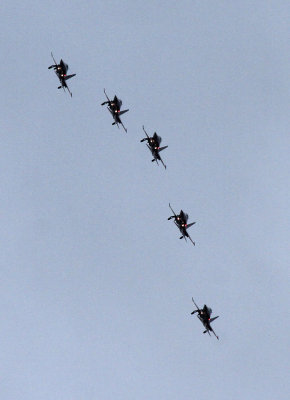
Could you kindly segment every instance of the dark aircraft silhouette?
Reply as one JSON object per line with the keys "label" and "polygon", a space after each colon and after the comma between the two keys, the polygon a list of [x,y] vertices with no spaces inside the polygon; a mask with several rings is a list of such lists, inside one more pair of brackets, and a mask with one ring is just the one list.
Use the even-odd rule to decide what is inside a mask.
{"label": "dark aircraft silhouette", "polygon": [[206,329],[205,330],[203,333],[208,333],[211,337],[210,332],[211,332],[215,335],[218,340],[219,338],[216,334],[212,328],[210,324],[216,319],[218,318],[218,316],[211,318],[212,311],[211,308],[210,308],[205,305],[204,305],[203,309],[199,309],[199,308],[196,304],[193,298],[192,299],[192,300],[195,305],[197,309],[198,310],[194,310],[191,314],[192,316],[194,313],[198,313],[198,317]]}
{"label": "dark aircraft silhouette", "polygon": [[129,111],[129,109],[121,111],[120,110],[122,105],[122,101],[115,95],[113,100],[110,100],[106,93],[105,89],[104,88],[104,92],[107,99],[107,101],[106,101],[101,104],[102,106],[106,104],[109,106],[107,107],[109,111],[113,117],[114,121],[111,125],[115,125],[115,123],[118,127],[119,129],[119,124],[121,124],[126,133],[127,131],[127,130],[124,126],[120,118],[121,115]]}
{"label": "dark aircraft silhouette", "polygon": [[195,247],[195,242],[193,242],[190,236],[187,231],[188,227],[189,228],[196,223],[197,222],[195,222],[188,224],[187,223],[188,218],[188,214],[184,213],[183,210],[181,210],[179,215],[176,215],[171,206],[169,202],[169,206],[174,215],[171,216],[167,219],[169,220],[173,218],[174,218],[174,222],[179,229],[182,235],[180,238],[181,239],[185,238],[184,239],[188,238],[192,243]]}
{"label": "dark aircraft silhouette", "polygon": [[69,68],[67,64],[61,59],[59,65],[54,58],[52,52],[51,55],[55,64],[52,65],[47,68],[49,69],[54,68],[55,72],[58,77],[61,84],[58,88],[59,89],[63,88],[64,90],[67,89],[71,96],[72,98],[72,94],[68,87],[66,83],[67,80],[75,76],[76,74],[67,75],[67,72]]}
{"label": "dark aircraft silhouette", "polygon": [[149,137],[143,126],[143,131],[145,132],[146,136],[146,138],[143,138],[140,142],[148,141],[147,142],[147,146],[151,152],[153,157],[152,162],[156,161],[157,165],[159,160],[163,165],[166,170],[166,166],[161,158],[159,154],[162,150],[166,149],[169,146],[160,147],[160,146],[162,139],[160,136],[158,136],[156,132],[154,133],[153,137]]}

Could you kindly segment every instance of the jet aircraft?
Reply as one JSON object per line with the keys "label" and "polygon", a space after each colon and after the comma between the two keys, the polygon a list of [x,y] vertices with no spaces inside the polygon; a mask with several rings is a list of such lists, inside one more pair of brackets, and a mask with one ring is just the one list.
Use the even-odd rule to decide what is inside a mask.
{"label": "jet aircraft", "polygon": [[174,214],[167,219],[169,220],[173,218],[174,218],[174,222],[175,224],[179,229],[182,235],[180,238],[181,239],[185,238],[184,239],[188,238],[192,243],[195,247],[195,243],[190,236],[187,231],[188,227],[189,228],[197,222],[189,223],[190,224],[187,223],[188,219],[188,214],[184,213],[183,209],[182,211],[181,209],[180,214],[177,215],[174,211],[169,202],[169,206],[171,210],[173,213]]}
{"label": "jet aircraft", "polygon": [[104,92],[107,99],[107,101],[106,101],[101,104],[102,106],[106,104],[108,105],[107,109],[108,109],[112,116],[114,120],[115,121],[111,124],[114,125],[116,124],[118,127],[119,129],[119,124],[121,124],[126,133],[127,131],[127,130],[124,126],[120,118],[121,115],[129,111],[129,109],[128,109],[121,111],[120,111],[122,104],[122,100],[121,100],[115,95],[113,100],[110,100],[106,93],[105,89],[104,88]]}
{"label": "jet aircraft", "polygon": [[192,312],[191,315],[198,313],[198,317],[200,321],[201,321],[205,328],[205,331],[202,333],[208,333],[211,337],[210,332],[211,332],[215,335],[218,340],[219,340],[219,338],[216,334],[212,328],[210,324],[216,319],[219,317],[220,316],[218,316],[211,318],[212,310],[208,306],[204,305],[203,309],[199,309],[199,308],[196,304],[193,298],[192,299],[192,300],[197,309]]}
{"label": "jet aircraft", "polygon": [[142,142],[147,141],[147,146],[148,148],[151,152],[153,157],[152,162],[156,161],[157,165],[159,160],[163,165],[166,170],[166,166],[161,158],[159,154],[162,150],[166,149],[169,146],[165,146],[161,147],[160,146],[162,139],[160,136],[159,137],[155,131],[154,135],[151,137],[150,138],[143,126],[143,131],[145,132],[146,136],[146,137],[139,141]]}
{"label": "jet aircraft", "polygon": [[53,68],[54,69],[56,74],[58,77],[61,84],[58,88],[59,89],[63,88],[64,90],[67,89],[71,96],[72,98],[72,94],[67,85],[66,81],[71,78],[75,76],[76,74],[67,75],[67,72],[69,68],[67,64],[61,59],[59,64],[57,64],[56,60],[55,60],[53,55],[51,51],[51,55],[53,59],[54,62],[55,63],[47,68],[49,69]]}

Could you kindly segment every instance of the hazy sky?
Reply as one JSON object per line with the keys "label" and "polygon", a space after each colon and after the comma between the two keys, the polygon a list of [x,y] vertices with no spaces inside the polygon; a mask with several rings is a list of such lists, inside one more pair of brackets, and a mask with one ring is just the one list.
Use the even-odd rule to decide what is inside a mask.
{"label": "hazy sky", "polygon": [[[290,82],[289,31],[290,1],[224,1],[48,1],[11,1],[1,2],[1,112],[0,181],[1,196],[0,349],[0,398],[4,400],[149,400],[230,400],[235,399],[268,400],[289,398],[289,203],[290,199],[289,180],[289,104]],[[179,233],[172,220],[167,222],[169,201],[177,212],[182,208],[196,224],[189,231],[197,247],[178,239]],[[112,117],[101,104],[104,100],[103,87],[112,98],[116,93],[130,111],[122,117],[128,133],[111,125]],[[151,162],[151,154],[141,141],[143,123],[148,133],[158,132],[167,148],[162,154],[168,170]],[[221,341],[202,334],[203,328],[193,311],[192,296],[201,307],[206,302],[220,318],[212,324]],[[74,97],[56,89],[59,81],[51,69],[51,50],[57,60],[63,58],[77,76],[68,82]]]}

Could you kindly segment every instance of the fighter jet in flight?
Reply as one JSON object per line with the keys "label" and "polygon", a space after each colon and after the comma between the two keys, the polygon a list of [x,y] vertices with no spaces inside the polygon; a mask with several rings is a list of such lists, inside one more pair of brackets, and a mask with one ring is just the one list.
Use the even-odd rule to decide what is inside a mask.
{"label": "fighter jet in flight", "polygon": [[182,211],[181,209],[180,214],[177,215],[174,211],[169,202],[169,206],[171,210],[173,213],[174,214],[167,219],[169,220],[173,218],[174,218],[174,222],[175,224],[179,229],[182,235],[180,238],[181,239],[185,238],[184,239],[188,238],[192,243],[195,247],[195,244],[188,233],[187,230],[189,228],[197,222],[189,223],[190,224],[187,223],[188,219],[188,214],[184,213],[183,209]]}
{"label": "fighter jet in flight", "polygon": [[192,300],[197,309],[192,312],[191,315],[198,313],[198,317],[200,321],[201,321],[205,328],[205,331],[202,333],[208,333],[210,336],[210,332],[211,332],[215,335],[218,340],[219,338],[216,334],[212,328],[210,324],[216,319],[218,318],[218,316],[211,318],[212,310],[206,305],[204,305],[203,309],[199,309],[199,308],[196,304],[193,298],[192,299]]}
{"label": "fighter jet in flight", "polygon": [[53,68],[61,84],[58,88],[59,89],[63,88],[64,90],[67,89],[72,98],[72,94],[70,90],[67,85],[66,81],[71,78],[75,76],[76,74],[67,75],[67,72],[69,68],[67,64],[61,59],[59,64],[57,64],[56,60],[55,60],[53,55],[51,52],[52,59],[53,57],[54,64],[48,67],[48,69],[49,69]]}
{"label": "fighter jet in flight", "polygon": [[114,120],[115,121],[111,124],[114,125],[116,124],[118,127],[119,129],[119,124],[121,124],[126,133],[127,131],[127,130],[124,126],[120,118],[121,115],[129,111],[129,109],[124,110],[122,111],[120,110],[122,105],[122,100],[120,99],[115,95],[113,100],[110,100],[106,93],[105,89],[104,88],[104,92],[107,99],[107,101],[106,101],[101,104],[102,106],[106,104],[108,105],[107,108],[111,114]]}
{"label": "fighter jet in flight", "polygon": [[157,165],[159,160],[163,165],[166,170],[166,166],[161,158],[159,153],[163,150],[167,148],[169,146],[165,146],[161,147],[160,146],[162,139],[160,136],[159,137],[155,131],[154,135],[151,137],[150,138],[143,126],[143,131],[144,131],[146,135],[147,136],[140,141],[141,142],[147,141],[147,146],[148,148],[151,152],[153,157],[152,162],[156,161]]}

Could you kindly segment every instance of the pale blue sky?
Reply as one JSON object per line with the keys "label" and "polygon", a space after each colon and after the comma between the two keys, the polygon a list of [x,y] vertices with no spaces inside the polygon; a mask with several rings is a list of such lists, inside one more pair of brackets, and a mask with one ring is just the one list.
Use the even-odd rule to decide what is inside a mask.
{"label": "pale blue sky", "polygon": [[[147,399],[170,400],[289,399],[289,393],[289,160],[289,101],[290,85],[289,30],[290,4],[285,1],[134,1],[41,1],[4,1],[1,7],[2,86],[0,104],[2,129],[0,152],[1,225],[0,322],[1,364],[0,398],[7,400]],[[177,212],[182,207],[197,224],[189,231],[197,247],[181,241],[172,221],[167,221],[169,200]],[[129,133],[112,126],[110,114],[101,105],[104,86],[110,96],[117,94],[130,111],[122,118]],[[220,341],[202,334],[202,324],[189,314],[193,310],[192,295],[201,307],[206,302],[220,318],[213,323]],[[148,148],[141,142],[143,123],[150,134],[156,130],[168,147],[162,154],[168,170],[153,165]],[[58,90],[57,77],[46,68],[51,64],[50,51],[58,60],[62,57],[77,76],[68,82],[74,98]]]}

